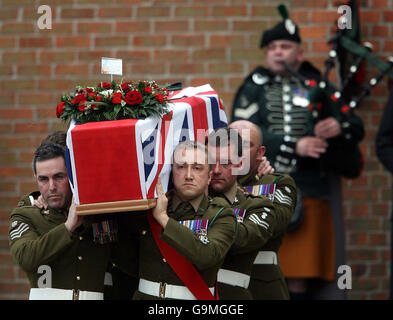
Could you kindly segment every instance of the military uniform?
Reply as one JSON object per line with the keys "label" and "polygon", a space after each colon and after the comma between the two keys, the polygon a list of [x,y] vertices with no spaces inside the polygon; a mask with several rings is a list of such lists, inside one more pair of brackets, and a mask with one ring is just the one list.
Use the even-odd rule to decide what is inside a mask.
{"label": "military uniform", "polygon": [[[296,200],[297,196],[295,183],[291,177],[287,175],[275,174],[271,174],[260,177],[254,172],[251,173],[238,179],[239,184],[245,187],[259,185],[275,185],[273,205],[275,216],[280,227],[272,238],[267,241],[260,249],[259,254],[262,259],[256,259],[252,269],[250,285],[249,289],[256,300],[267,300],[272,299],[276,300],[283,299],[289,299],[289,295],[287,287],[277,256],[281,244],[294,209],[296,205]],[[264,256],[268,256],[272,256],[271,263],[260,263]]]}
{"label": "military uniform", "polygon": [[[305,136],[314,136],[313,132],[315,119],[308,108],[310,104],[310,91],[303,88],[300,80],[294,77],[284,77],[274,74],[262,67],[257,67],[246,79],[236,94],[232,110],[232,121],[246,119],[261,127],[264,143],[267,147],[266,156],[277,172],[289,174],[293,177],[303,194],[312,197],[325,197],[328,192],[328,179],[326,172],[330,171],[329,164],[323,156],[319,159],[296,156],[296,144],[299,139]],[[343,134],[338,138],[327,140],[331,145],[343,140],[349,141],[359,141],[363,138],[364,130],[361,119],[354,115],[348,119],[343,116],[337,103],[330,99],[330,95],[334,92],[334,88],[328,85],[325,89],[327,93],[321,97],[322,106],[320,117],[325,118],[331,116],[337,119],[341,126]],[[321,79],[319,71],[307,62],[302,62],[298,73],[306,78],[318,81]],[[341,154],[328,149],[331,158],[340,158]]]}
{"label": "military uniform", "polygon": [[[218,274],[218,285],[220,298],[224,300],[233,299],[253,299],[253,296],[248,289],[254,261],[256,257],[264,255],[266,260],[273,257],[273,252],[260,252],[268,243],[276,241],[276,237],[281,237],[287,226],[287,218],[279,216],[275,209],[273,202],[266,197],[249,194],[234,184],[231,189],[220,196],[227,200],[237,215],[238,221],[238,229],[236,239],[226,258]],[[273,291],[278,292],[285,292],[285,283],[276,282]],[[284,294],[281,298],[285,298]]]}
{"label": "military uniform", "polygon": [[[131,246],[122,247],[120,241],[125,244],[133,244],[129,239],[120,238],[119,243],[95,244],[93,240],[92,226],[86,221],[72,233],[67,230],[64,224],[67,218],[65,213],[58,210],[51,209],[45,210],[32,206],[29,197],[40,195],[36,192],[22,198],[17,207],[10,214],[9,237],[12,256],[15,260],[26,273],[32,289],[45,286],[49,288],[71,290],[66,292],[61,290],[55,292],[60,295],[53,296],[54,290],[48,293],[47,299],[103,299],[105,275],[109,261],[116,261],[132,274],[136,272],[136,258],[132,256]],[[44,275],[42,270],[46,270],[45,278],[50,280],[43,284]],[[31,294],[39,292],[31,290]],[[40,299],[44,297],[39,293]]]}
{"label": "military uniform", "polygon": [[[169,202],[167,212],[170,218],[165,228],[161,231],[160,238],[168,244],[195,266],[208,287],[214,294],[217,272],[234,240],[236,228],[236,218],[234,213],[229,207],[226,202],[219,198],[209,199],[206,195],[202,196],[187,203],[183,203],[175,196]],[[196,299],[168,264],[156,244],[149,226],[146,213],[138,218],[129,216],[130,223],[133,219],[138,219],[137,224],[134,220],[133,226],[137,226],[140,235],[139,278],[140,278],[138,291],[134,294],[134,299]],[[185,226],[194,220],[201,221],[208,220],[207,228],[200,233]]]}
{"label": "military uniform", "polygon": [[[353,161],[345,161],[353,156],[347,156],[349,148],[354,146],[364,137],[364,129],[361,119],[355,115],[348,118],[341,113],[341,102],[335,99],[333,87],[326,82],[324,90],[317,85],[309,90],[304,88],[298,77],[276,75],[262,67],[257,67],[246,79],[236,94],[232,110],[232,121],[246,119],[258,125],[262,130],[264,144],[268,146],[266,156],[277,172],[291,175],[303,196],[304,204],[304,220],[298,229],[287,234],[283,241],[280,252],[281,267],[286,277],[301,278],[320,278],[330,281],[334,280],[336,267],[344,262],[344,241],[340,191],[340,176],[353,169]],[[333,117],[340,123],[342,134],[327,141],[329,145],[327,152],[318,159],[307,157],[299,157],[296,153],[296,143],[304,136],[314,136],[314,126],[317,120]],[[321,78],[319,71],[307,62],[303,62],[297,72],[305,78],[320,82]],[[324,225],[324,233],[317,229]],[[312,101],[312,111],[308,110]]]}

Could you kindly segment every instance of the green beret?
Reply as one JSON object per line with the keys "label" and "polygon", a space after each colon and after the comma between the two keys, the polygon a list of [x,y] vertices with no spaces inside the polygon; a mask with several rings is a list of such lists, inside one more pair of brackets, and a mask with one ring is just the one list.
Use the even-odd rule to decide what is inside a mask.
{"label": "green beret", "polygon": [[267,30],[263,33],[260,45],[261,49],[266,46],[271,42],[277,40],[288,40],[296,42],[301,44],[301,39],[299,33],[299,29],[297,25],[289,18],[289,15],[285,5],[280,4],[278,7],[278,10],[283,19],[283,21],[279,23],[272,28]]}

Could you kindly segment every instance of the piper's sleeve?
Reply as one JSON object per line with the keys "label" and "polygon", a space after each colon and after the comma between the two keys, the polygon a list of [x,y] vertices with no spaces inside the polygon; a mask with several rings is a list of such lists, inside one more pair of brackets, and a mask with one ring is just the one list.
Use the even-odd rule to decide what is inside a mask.
{"label": "piper's sleeve", "polygon": [[[164,230],[161,232],[160,237],[200,270],[207,269],[217,265],[222,262],[226,254],[230,248],[234,240],[236,229],[236,217],[232,209],[226,207],[216,218],[208,230],[207,241],[201,241],[197,236],[193,234],[191,230],[177,222],[175,219],[170,218]],[[220,208],[215,207],[217,213]],[[210,207],[208,210],[212,210]]]}
{"label": "piper's sleeve", "polygon": [[261,87],[254,84],[249,76],[240,87],[236,93],[232,107],[231,121],[242,120],[248,120],[257,124],[260,122],[258,101],[259,91]]}
{"label": "piper's sleeve", "polygon": [[360,117],[359,117],[354,113],[347,115],[347,113],[343,113],[342,108],[347,104],[341,99],[336,99],[335,96],[336,88],[331,84],[329,84],[325,92],[324,103],[324,114],[323,118],[330,116],[333,116],[340,124],[342,133],[340,138],[349,141],[359,142],[363,139],[365,134],[364,125]]}
{"label": "piper's sleeve", "polygon": [[393,173],[393,90],[392,90],[388,101],[382,116],[378,131],[376,137],[376,152],[377,156],[386,169]]}
{"label": "piper's sleeve", "polygon": [[72,239],[70,234],[63,223],[55,227],[45,234],[41,235],[38,235],[28,216],[29,211],[24,208],[16,208],[11,215],[9,227],[9,237],[11,253],[16,262],[20,265],[23,270],[28,272],[34,271],[41,265],[49,263],[58,257],[62,252],[65,249],[72,244]]}

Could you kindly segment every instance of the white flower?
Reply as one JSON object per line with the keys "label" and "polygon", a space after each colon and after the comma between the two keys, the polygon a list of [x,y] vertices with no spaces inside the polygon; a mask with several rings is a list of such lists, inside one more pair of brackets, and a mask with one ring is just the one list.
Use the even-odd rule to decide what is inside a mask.
{"label": "white flower", "polygon": [[113,91],[112,89],[108,89],[110,90],[105,90],[100,92],[100,94],[106,97],[106,98],[111,95],[112,95]]}

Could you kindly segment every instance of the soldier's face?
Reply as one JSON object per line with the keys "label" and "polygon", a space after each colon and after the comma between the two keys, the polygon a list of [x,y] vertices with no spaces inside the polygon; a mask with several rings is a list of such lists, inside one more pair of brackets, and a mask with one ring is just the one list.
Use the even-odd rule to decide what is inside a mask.
{"label": "soldier's face", "polygon": [[36,162],[36,178],[39,190],[44,199],[52,209],[61,209],[65,208],[70,204],[72,197],[72,192],[69,185],[66,167],[63,157],[59,157],[51,159]]}
{"label": "soldier's face", "polygon": [[236,121],[228,126],[238,131],[242,139],[243,145],[243,165],[249,160],[249,171],[244,174],[246,174],[251,171],[255,171],[261,162],[263,156],[264,156],[266,149],[265,147],[261,145],[261,139],[260,135],[254,127],[249,125],[246,121]]}
{"label": "soldier's face", "polygon": [[206,193],[207,187],[210,181],[210,177],[208,161],[206,154],[203,150],[197,149],[188,149],[184,148],[182,149],[178,149],[174,155],[174,161],[172,169],[174,187],[179,197],[182,201],[189,201],[198,197],[202,194]]}
{"label": "soldier's face", "polygon": [[283,63],[284,61],[289,65],[296,70],[303,59],[303,51],[298,43],[292,41],[286,40],[276,40],[269,43],[266,48],[265,53],[265,60],[268,67],[273,73],[282,75],[286,73],[286,69]]}
{"label": "soldier's face", "polygon": [[215,154],[215,163],[211,172],[211,179],[210,186],[214,192],[219,193],[224,193],[230,190],[235,183],[237,179],[237,175],[234,174],[234,169],[240,168],[241,164],[233,149],[231,146],[219,147],[209,147],[209,154]]}

